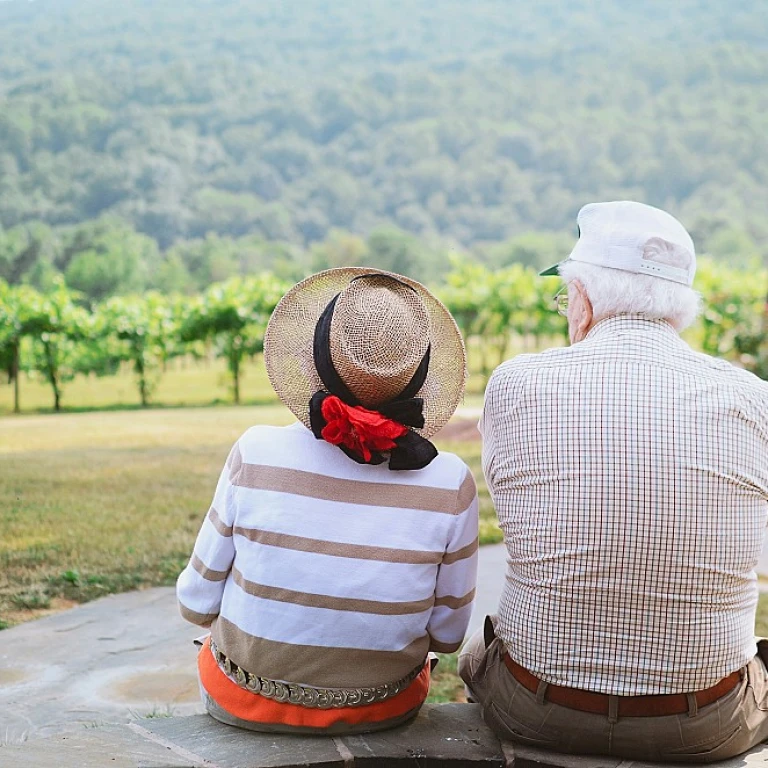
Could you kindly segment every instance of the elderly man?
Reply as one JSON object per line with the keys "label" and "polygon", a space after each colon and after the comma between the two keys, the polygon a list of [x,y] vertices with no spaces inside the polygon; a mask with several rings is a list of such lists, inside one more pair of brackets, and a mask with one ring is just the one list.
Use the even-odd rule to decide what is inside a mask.
{"label": "elderly man", "polygon": [[568,292],[557,295],[558,309],[568,317],[571,347],[519,357],[500,366],[489,381],[482,420],[483,466],[508,549],[508,571],[498,614],[465,646],[458,666],[471,698],[481,703],[486,721],[500,737],[564,752],[701,763],[740,754],[768,736],[768,652],[753,636],[757,594],[755,569],[768,516],[768,384],[749,373],[691,350],[677,334],[695,319],[699,301],[691,286],[695,270],[694,245],[681,223],[663,211],[633,201],[585,205],[578,215],[580,238],[568,259],[541,274],[561,274]]}

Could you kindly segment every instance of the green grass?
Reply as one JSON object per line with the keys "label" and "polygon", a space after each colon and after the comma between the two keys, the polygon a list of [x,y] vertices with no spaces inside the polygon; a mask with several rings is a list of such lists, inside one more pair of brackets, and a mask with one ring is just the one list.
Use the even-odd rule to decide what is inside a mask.
{"label": "green grass", "polygon": [[[179,358],[170,361],[151,399],[151,407],[175,407],[231,404],[232,398],[229,376],[222,360],[196,361],[190,358]],[[126,365],[117,375],[103,377],[79,375],[63,384],[62,410],[66,412],[77,411],[139,409],[140,401],[135,377]],[[261,355],[244,364],[241,382],[241,402],[245,404],[275,404],[279,402],[268,380]],[[29,375],[23,372],[20,378],[20,402],[22,414],[50,412],[53,408],[53,397],[51,388],[39,374]],[[481,405],[485,379],[476,373],[470,379],[465,403],[469,405]],[[13,413],[14,389],[5,378],[0,376],[0,415]]]}
{"label": "green grass", "polygon": [[760,593],[758,603],[755,628],[755,635],[759,637],[768,637],[768,594],[764,593]]}
{"label": "green grass", "polygon": [[432,673],[428,698],[427,702],[438,703],[465,701],[464,684],[458,675],[457,670],[458,653],[451,654],[438,654],[439,663]]}
{"label": "green grass", "polygon": [[[224,460],[234,440],[251,424],[288,424],[294,419],[281,405],[264,406],[158,409],[0,417],[0,577],[0,628],[104,595],[153,585],[172,585],[186,562]],[[481,542],[502,540],[482,476],[479,439],[437,440],[438,447],[458,453],[474,470],[481,501]],[[457,654],[442,655],[433,677],[429,701],[461,701],[464,687],[455,671]],[[768,595],[760,595],[755,633],[768,636]],[[480,399],[470,398],[467,406],[477,408]]]}
{"label": "green grass", "polygon": [[[158,406],[206,405],[231,402],[230,380],[223,362],[219,360],[209,362],[181,358],[170,361],[152,397],[152,403]],[[131,409],[141,407],[135,377],[126,366],[117,375],[100,377],[79,375],[63,385],[63,410]],[[278,403],[269,382],[260,356],[245,363],[241,383],[241,400],[245,403]],[[53,406],[52,389],[41,376],[21,374],[20,383],[20,399],[22,413],[50,411]],[[3,378],[0,384],[0,414],[13,411],[13,387]]]}
{"label": "green grass", "polygon": [[[172,585],[189,558],[195,536],[209,505],[220,470],[233,442],[251,424],[288,424],[294,418],[281,404],[267,406],[159,409],[13,416],[0,419],[0,615],[0,622],[11,624],[108,594],[153,585]],[[480,449],[478,440],[437,441],[441,448],[459,453],[475,471],[481,495],[483,543],[501,539],[480,469]]]}
{"label": "green grass", "polygon": [[210,502],[218,475],[233,441],[252,423],[288,424],[293,417],[281,406],[233,408],[229,407],[26,416],[0,419],[0,588],[0,619],[13,623],[31,617],[49,599],[52,608],[142,586],[172,583],[188,558],[198,528]]}
{"label": "green grass", "polygon": [[472,471],[477,484],[480,508],[480,543],[484,545],[503,541],[503,534],[499,528],[494,508],[486,485],[484,481],[481,463],[481,446],[478,433],[478,439],[474,441],[453,441],[436,439],[435,441],[440,450],[449,451],[458,455],[465,461]]}
{"label": "green grass", "polygon": [[[234,440],[251,424],[288,424],[294,418],[278,403],[261,406],[128,410],[0,417],[0,588],[0,630],[25,620],[105,595],[152,585],[172,585],[185,564],[223,463]],[[470,465],[477,480],[481,506],[481,543],[502,540],[482,476],[479,439],[436,439],[439,448],[457,453]],[[457,654],[443,654],[433,675],[429,701],[454,701],[463,699],[463,685],[456,673]],[[185,398],[202,404],[210,394],[214,371],[179,370],[177,379],[189,378]],[[760,594],[755,634],[768,637],[768,595]],[[265,396],[257,383],[261,374],[254,366],[250,398]],[[481,404],[481,397],[469,396],[464,404],[473,414]]]}

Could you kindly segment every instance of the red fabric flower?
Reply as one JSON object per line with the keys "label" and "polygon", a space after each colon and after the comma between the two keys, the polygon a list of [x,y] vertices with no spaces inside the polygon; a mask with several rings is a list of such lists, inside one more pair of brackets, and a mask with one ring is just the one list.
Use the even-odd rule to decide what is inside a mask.
{"label": "red fabric flower", "polygon": [[366,462],[370,461],[373,452],[389,451],[397,446],[394,440],[408,433],[408,427],[385,417],[381,413],[358,406],[349,406],[336,396],[330,395],[322,402],[321,411],[326,424],[321,433],[324,440],[335,445],[342,445],[363,456]]}

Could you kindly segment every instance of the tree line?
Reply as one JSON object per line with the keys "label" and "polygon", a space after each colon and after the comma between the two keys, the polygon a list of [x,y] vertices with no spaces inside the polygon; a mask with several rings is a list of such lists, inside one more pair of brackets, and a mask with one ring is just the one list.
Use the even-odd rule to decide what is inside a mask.
{"label": "tree line", "polygon": [[[398,0],[364,4],[353,0],[264,0],[255,5],[236,0],[136,0],[0,2],[0,228],[46,226],[57,231],[110,216],[149,239],[141,247],[166,251],[178,243],[204,241],[208,235],[282,242],[287,250],[324,241],[335,228],[366,236],[381,226],[393,226],[427,241],[440,240],[466,248],[505,241],[529,231],[570,231],[577,209],[588,200],[630,198],[667,208],[686,222],[703,250],[735,259],[768,251],[768,158],[763,141],[768,132],[768,49],[768,18],[761,0],[727,4],[710,0],[570,0],[477,0]],[[70,267],[74,277],[91,264],[85,255]]]}
{"label": "tree line", "polygon": [[[34,372],[50,384],[54,411],[61,410],[65,384],[78,375],[110,376],[126,365],[132,369],[142,406],[148,406],[167,362],[182,355],[199,359],[213,355],[224,360],[229,374],[233,402],[239,403],[243,362],[262,351],[264,334],[270,314],[291,283],[269,271],[249,277],[233,277],[192,296],[149,291],[143,294],[110,297],[98,302],[84,302],[82,294],[67,287],[61,276],[54,279],[54,286],[45,294],[28,285],[10,285],[0,279],[0,369],[6,372],[8,386],[14,386],[14,411],[21,411],[21,371]],[[473,372],[485,377],[510,354],[564,341],[567,330],[565,319],[555,313],[552,300],[557,281],[539,278],[535,269],[518,263],[498,270],[456,254],[442,283],[434,287],[454,316],[469,346]],[[704,310],[696,327],[687,333],[689,340],[704,352],[724,357],[768,379],[768,271],[755,264],[752,272],[746,273],[705,258],[698,271],[697,286],[704,296]]]}
{"label": "tree line", "polygon": [[133,229],[119,218],[107,217],[58,230],[41,224],[22,225],[0,232],[0,278],[12,285],[27,284],[46,294],[58,280],[79,294],[84,303],[97,303],[111,296],[155,290],[165,293],[195,294],[229,278],[269,271],[282,279],[296,281],[308,273],[336,266],[369,265],[408,275],[425,283],[440,284],[451,267],[451,258],[459,253],[496,270],[517,263],[540,268],[561,258],[572,245],[574,238],[567,235],[531,231],[505,241],[467,250],[441,242],[422,240],[394,226],[376,228],[365,238],[343,230],[331,230],[323,240],[306,247],[281,241],[269,241],[255,234],[236,238],[210,233],[202,238],[180,241],[162,252],[150,237]]}

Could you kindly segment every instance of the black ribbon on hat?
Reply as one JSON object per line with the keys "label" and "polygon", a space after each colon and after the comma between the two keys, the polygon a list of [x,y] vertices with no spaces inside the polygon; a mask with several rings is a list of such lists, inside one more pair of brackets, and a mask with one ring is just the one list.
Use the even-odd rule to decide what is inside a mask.
{"label": "black ribbon on hat", "polygon": [[[311,430],[317,439],[323,439],[322,432],[326,425],[326,421],[322,414],[322,403],[332,394],[349,406],[361,406],[360,402],[344,383],[333,365],[330,349],[330,331],[334,308],[339,297],[338,293],[327,306],[316,324],[313,342],[313,352],[315,367],[326,389],[316,392],[310,400],[309,409]],[[410,428],[423,428],[425,422],[423,412],[424,398],[414,397],[424,384],[428,372],[431,346],[427,350],[411,380],[397,396],[373,409],[384,417]],[[394,440],[397,446],[389,452],[389,470],[412,470],[424,468],[439,454],[431,442],[409,429],[406,434]],[[387,459],[382,453],[373,451],[370,461],[365,461],[364,457],[343,445],[337,445],[345,454],[358,463],[381,464]]]}

